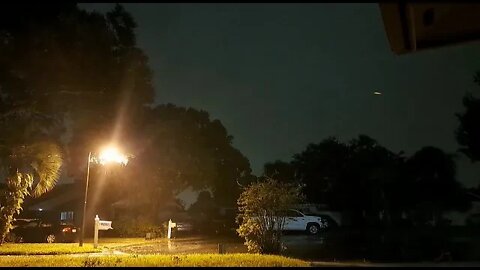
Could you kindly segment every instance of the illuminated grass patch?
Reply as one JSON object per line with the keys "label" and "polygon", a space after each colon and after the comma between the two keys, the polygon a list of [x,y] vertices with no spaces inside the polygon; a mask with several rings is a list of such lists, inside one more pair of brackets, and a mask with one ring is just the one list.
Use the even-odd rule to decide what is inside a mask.
{"label": "illuminated grass patch", "polygon": [[92,244],[87,244],[82,247],[79,247],[78,243],[56,243],[52,244],[46,243],[4,243],[0,248],[0,255],[52,255],[65,254],[82,253],[86,253],[101,252],[101,249],[94,249]]}
{"label": "illuminated grass patch", "polygon": [[13,256],[0,258],[0,266],[30,267],[33,266],[47,267],[66,266],[74,267],[91,266],[105,266],[109,267],[116,266],[120,267],[139,266],[160,266],[185,267],[189,266],[212,267],[232,266],[249,267],[301,267],[310,266],[310,263],[301,260],[289,258],[281,256],[252,254],[191,254],[187,255],[124,255],[90,256],[86,255],[76,256],[67,255],[49,256]]}

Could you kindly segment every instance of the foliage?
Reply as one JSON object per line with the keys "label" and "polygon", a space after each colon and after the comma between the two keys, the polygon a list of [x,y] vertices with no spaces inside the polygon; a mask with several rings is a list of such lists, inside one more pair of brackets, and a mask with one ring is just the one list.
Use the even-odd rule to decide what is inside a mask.
{"label": "foliage", "polygon": [[119,219],[114,221],[115,227],[115,232],[118,236],[123,237],[145,237],[147,233],[155,233],[156,237],[166,237],[168,223],[163,223],[159,226],[154,223],[143,217],[139,217],[137,218],[125,218]]}
{"label": "foliage", "polygon": [[400,168],[402,163],[402,157],[388,150],[366,135],[361,135],[347,143],[340,142],[336,137],[330,137],[317,144],[309,144],[303,152],[294,155],[291,165],[295,170],[295,178],[305,186],[304,190],[309,202],[328,204],[332,209],[344,211],[353,215],[353,222],[362,222],[367,216],[371,216],[369,220],[377,220],[379,211],[388,211],[394,203],[386,200],[392,192],[391,188],[397,180],[401,178]]}
{"label": "foliage", "polygon": [[[15,111],[33,112],[58,122],[60,127],[57,132],[65,145],[65,168],[69,177],[84,181],[85,160],[89,151],[95,151],[107,142],[120,143],[125,150],[136,157],[121,174],[104,176],[105,181],[95,181],[98,174],[92,167],[91,198],[102,198],[103,202],[91,201],[89,207],[94,208],[98,205],[108,205],[135,192],[148,200],[151,207],[157,207],[180,190],[188,186],[198,189],[209,187],[213,190],[216,203],[234,206],[241,191],[236,182],[251,178],[250,162],[232,144],[232,138],[218,120],[210,120],[207,112],[166,105],[161,105],[154,108],[149,107],[154,101],[151,70],[148,65],[148,59],[136,43],[135,30],[137,26],[131,15],[120,5],[105,14],[80,10],[75,3],[33,5],[13,4],[0,10],[0,51],[5,52],[0,55],[0,113]],[[116,191],[99,188],[94,189],[95,185],[109,186]],[[11,132],[19,138],[20,133],[15,127]],[[137,179],[132,182],[125,179]]]}
{"label": "foliage", "polygon": [[30,175],[23,175],[18,172],[15,176],[11,176],[6,179],[6,183],[7,187],[5,190],[2,190],[2,194],[0,208],[0,238],[1,243],[2,245],[9,231],[13,228],[12,223],[14,219],[14,215],[19,213],[22,208],[22,204],[25,198],[28,194],[28,190],[31,186],[32,180]]}
{"label": "foliage", "polygon": [[196,202],[192,204],[188,210],[188,212],[193,219],[195,224],[193,224],[198,231],[208,232],[212,231],[212,221],[216,216],[218,211],[214,201],[210,194],[211,193],[207,191],[203,191],[199,193],[199,194]]}
{"label": "foliage", "polygon": [[[233,205],[241,191],[237,184],[237,180],[250,175],[251,171],[249,161],[236,149],[232,145],[232,136],[228,135],[226,130],[219,120],[211,120],[207,112],[190,108],[177,107],[171,104],[157,106],[142,118],[139,124],[142,128],[138,129],[135,149],[138,149],[133,160],[129,164],[130,177],[139,181],[143,190],[138,192],[152,199],[152,206],[161,207],[161,200],[173,196],[190,186],[195,190],[201,190],[209,187],[213,192],[215,203]],[[139,183],[132,183],[137,187]]]}
{"label": "foliage", "polygon": [[[153,102],[152,73],[148,66],[148,59],[141,49],[136,46],[135,32],[136,24],[131,15],[120,5],[105,14],[80,10],[75,3],[54,4],[13,4],[0,10],[0,51],[5,52],[0,55],[0,113],[13,111],[35,111],[60,121],[65,128],[63,139],[68,146],[65,162],[71,176],[83,180],[85,159],[89,150],[94,150],[116,135],[119,141],[126,137],[134,119],[141,114],[144,106]],[[14,129],[17,135],[22,134]]]}
{"label": "foliage", "polygon": [[349,146],[340,142],[335,137],[330,137],[317,144],[309,144],[304,151],[293,156],[292,166],[295,168],[295,175],[299,182],[303,183],[305,187],[304,191],[308,201],[314,203],[330,203],[335,209],[340,207],[331,202],[332,198],[331,194],[338,184],[343,181],[345,169],[347,165],[347,160],[349,156]]}
{"label": "foliage", "polygon": [[[362,135],[345,143],[338,141],[335,137],[330,137],[317,144],[309,144],[303,152],[293,155],[293,160],[288,163],[276,162],[265,165],[265,172],[274,170],[279,173],[275,175],[292,183],[301,183],[304,187],[305,194],[309,202],[327,204],[333,209],[343,211],[346,218],[350,217],[353,225],[369,224],[391,224],[400,220],[403,213],[412,213],[410,217],[419,220],[434,215],[438,219],[443,211],[454,209],[465,210],[470,206],[462,195],[466,192],[456,179],[455,172],[455,164],[451,156],[438,149],[431,147],[425,147],[406,160],[402,153],[393,153],[368,136]],[[436,205],[435,209],[427,206]]]}
{"label": "foliage", "polygon": [[[122,134],[122,128],[128,129],[130,121],[142,110],[144,105],[153,102],[153,89],[151,85],[151,72],[147,66],[148,59],[136,45],[134,31],[136,25],[131,16],[119,5],[105,15],[95,12],[87,12],[79,9],[75,3],[62,4],[13,4],[0,9],[0,97],[1,130],[0,139],[0,156],[3,168],[10,168],[7,160],[14,150],[18,152],[21,147],[34,148],[37,142],[53,141],[59,145],[67,143],[65,163],[70,175],[83,180],[83,169],[88,151],[97,148],[97,143],[111,138],[115,125],[115,132]],[[40,161],[48,155],[48,150],[37,149],[35,163],[27,162],[18,167],[21,174],[28,165],[40,172],[31,179],[16,176],[15,166],[9,174],[10,182],[16,182],[21,178],[23,191],[10,190],[8,194],[17,196],[3,199],[15,205],[4,209],[4,220],[11,220],[13,213],[19,209],[29,184],[25,182],[39,180],[34,186],[31,194],[37,196],[53,187],[57,178],[56,169]],[[111,120],[118,116],[117,122]],[[4,226],[4,231],[8,230],[8,226]]]}
{"label": "foliage", "polygon": [[0,262],[0,266],[7,266],[11,267],[22,266],[41,266],[45,267],[50,266],[54,267],[63,266],[69,266],[80,267],[84,266],[125,267],[138,266],[165,267],[167,266],[180,267],[188,266],[193,267],[232,267],[236,266],[247,267],[306,267],[311,264],[302,260],[272,255],[246,254],[191,254],[185,255],[116,255],[96,257],[60,255],[52,257],[38,256],[13,256],[16,258],[3,258]]}
{"label": "foliage", "polygon": [[[476,161],[480,160],[480,126],[478,122],[480,118],[480,98],[476,97],[471,93],[467,92],[463,99],[463,104],[465,108],[465,112],[456,114],[457,118],[459,121],[459,126],[455,132],[457,142],[461,146],[459,150],[467,156],[472,161]],[[480,84],[480,72],[477,72],[474,78],[475,83]]]}
{"label": "foliage", "polygon": [[443,212],[449,210],[465,210],[469,208],[469,202],[465,200],[466,196],[463,196],[464,190],[460,183],[455,180],[456,170],[456,166],[452,156],[443,152],[442,150],[434,147],[424,147],[418,151],[411,157],[407,161],[408,176],[413,182],[415,188],[410,191],[410,199],[413,199],[415,205],[414,210],[418,213],[414,213],[419,223],[424,223],[425,219],[432,220],[436,225],[440,220]]}
{"label": "foliage", "polygon": [[296,177],[295,166],[294,166],[290,163],[285,162],[280,160],[276,160],[275,162],[270,162],[265,164],[263,170],[264,168],[264,170],[263,174],[271,178],[275,178],[277,181],[285,183],[298,183],[298,178]]}
{"label": "foliage", "polygon": [[27,195],[37,197],[53,188],[57,181],[62,161],[62,156],[59,147],[53,143],[40,142],[29,145],[25,145],[12,148],[9,156],[2,159],[2,164],[7,174],[6,179],[6,188],[3,192],[0,204],[0,241],[2,243],[12,227],[11,224],[15,214],[19,214],[24,200]]}
{"label": "foliage", "polygon": [[265,176],[266,180],[250,184],[241,194],[238,200],[240,225],[237,231],[240,236],[245,238],[245,244],[249,251],[259,253],[280,253],[282,249],[281,235],[285,220],[281,213],[291,208],[302,199],[299,187],[279,182]]}

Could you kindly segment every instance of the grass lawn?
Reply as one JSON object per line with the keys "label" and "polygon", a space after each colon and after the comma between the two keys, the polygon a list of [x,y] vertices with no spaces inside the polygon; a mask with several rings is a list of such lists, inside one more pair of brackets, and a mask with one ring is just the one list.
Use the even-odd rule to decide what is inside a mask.
{"label": "grass lawn", "polygon": [[[99,240],[99,248],[95,249],[93,246],[93,239],[86,239],[82,248],[78,243],[51,243],[53,244],[45,243],[6,243],[0,246],[0,255],[58,255],[63,254],[86,253],[91,253],[100,252],[104,249],[112,249],[132,245],[147,243],[143,238],[107,238]],[[157,241],[163,240],[161,239]]]}
{"label": "grass lawn", "polygon": [[135,266],[162,266],[185,267],[189,266],[210,267],[235,266],[248,267],[301,267],[310,266],[311,264],[301,260],[272,255],[246,254],[200,254],[178,255],[119,255],[97,256],[89,256],[85,254],[80,256],[63,255],[51,256],[16,256],[0,258],[0,266],[25,267],[37,266],[42,267],[56,267],[60,266],[79,267],[90,266],[111,267],[116,266],[120,267]]}
{"label": "grass lawn", "polygon": [[79,247],[78,243],[56,243],[52,244],[44,243],[4,243],[0,248],[0,255],[52,255],[63,254],[82,253],[86,253],[101,252],[101,249],[94,249],[93,244],[86,244],[82,247]]}

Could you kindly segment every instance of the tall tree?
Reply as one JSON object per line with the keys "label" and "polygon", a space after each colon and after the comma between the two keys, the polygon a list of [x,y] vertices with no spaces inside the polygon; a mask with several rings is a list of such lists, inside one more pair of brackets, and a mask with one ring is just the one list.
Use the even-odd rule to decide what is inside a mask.
{"label": "tall tree", "polygon": [[20,212],[25,198],[30,195],[36,198],[54,187],[58,179],[60,168],[62,164],[62,151],[55,139],[55,125],[52,125],[51,120],[40,114],[29,111],[20,112],[16,111],[11,112],[0,114],[0,130],[6,131],[0,134],[0,175],[5,179],[1,179],[6,183],[6,189],[1,191],[0,202],[0,244],[4,242],[5,238],[10,230],[14,216]]}
{"label": "tall tree", "polygon": [[290,163],[279,160],[274,161],[276,162],[270,162],[265,164],[264,167],[263,174],[271,178],[275,178],[278,182],[287,183],[297,183],[298,181],[295,174],[295,167]]}
{"label": "tall tree", "polygon": [[79,9],[76,4],[20,4],[10,4],[0,10],[0,51],[5,52],[0,55],[1,110],[11,110],[7,105],[18,109],[25,108],[34,109],[64,121],[68,131],[63,141],[69,144],[66,161],[74,178],[83,178],[83,164],[89,150],[95,150],[98,145],[113,138],[119,141],[143,106],[153,102],[152,74],[148,66],[148,60],[142,50],[137,47],[134,32],[136,24],[131,16],[119,5],[105,15],[95,12],[89,12]]}
{"label": "tall tree", "polygon": [[[480,98],[476,97],[471,93],[467,92],[463,99],[463,104],[465,108],[465,113],[457,113],[456,115],[459,121],[459,126],[456,131],[455,135],[458,143],[461,146],[459,150],[467,156],[472,161],[480,161],[480,123],[479,125],[480,117]],[[475,83],[480,84],[480,72],[477,72],[474,78]]]}
{"label": "tall tree", "polygon": [[[87,12],[79,9],[75,3],[53,4],[11,4],[3,6],[0,10],[0,88],[0,113],[7,118],[28,115],[36,116],[34,120],[25,122],[25,126],[19,126],[17,121],[9,121],[16,124],[2,130],[11,131],[12,135],[2,134],[4,138],[10,138],[5,156],[8,157],[19,146],[29,147],[39,142],[46,142],[46,138],[34,140],[23,134],[35,134],[29,130],[38,130],[31,127],[41,119],[48,119],[50,123],[61,123],[55,132],[57,136],[52,140],[65,150],[65,162],[71,176],[84,182],[84,167],[88,152],[97,149],[99,145],[114,139],[119,142],[128,138],[128,131],[138,114],[142,113],[144,106],[153,102],[153,91],[147,57],[136,45],[134,32],[136,24],[131,16],[119,5],[105,15],[95,12]],[[47,121],[43,121],[40,130],[47,129]]]}
{"label": "tall tree", "polygon": [[[314,203],[332,203],[333,197],[331,197],[332,191],[338,183],[342,181],[344,171],[348,157],[349,150],[347,145],[338,141],[336,137],[330,137],[317,144],[309,144],[303,152],[294,155],[292,163],[295,169],[298,180],[305,185],[304,192],[308,201]],[[335,204],[331,206],[337,207]]]}
{"label": "tall tree", "polygon": [[392,201],[392,196],[391,187],[402,179],[398,178],[403,160],[399,154],[394,153],[382,146],[375,140],[365,135],[361,135],[350,142],[350,155],[348,163],[347,174],[344,183],[343,189],[349,198],[341,199],[347,204],[344,207],[351,210],[358,214],[363,214],[356,217],[360,220],[365,219],[375,222],[377,221],[384,222],[389,219],[391,213]]}
{"label": "tall tree", "polygon": [[444,211],[456,209],[459,210],[466,210],[470,206],[463,195],[464,191],[462,186],[456,179],[456,166],[452,156],[437,148],[429,146],[423,148],[418,151],[411,157],[407,161],[408,174],[414,183],[408,197],[414,198],[415,206],[414,211],[416,215],[417,222],[422,223],[433,220],[433,224],[438,224]]}
{"label": "tall tree", "polygon": [[326,203],[333,209],[340,210],[351,213],[357,221],[365,220],[368,216],[368,220],[388,219],[391,210],[399,205],[392,201],[393,193],[392,187],[400,182],[401,168],[403,161],[401,155],[393,153],[368,136],[361,135],[347,143],[343,143],[332,137],[326,139],[317,144],[309,144],[303,152],[295,155],[291,164],[295,169],[295,174],[299,181],[305,185],[304,191],[309,202]]}
{"label": "tall tree", "polygon": [[151,198],[151,205],[161,205],[162,201],[177,194],[190,186],[195,190],[210,189],[217,204],[234,206],[241,191],[237,182],[244,183],[243,179],[251,176],[250,162],[236,149],[232,145],[233,137],[229,135],[219,120],[211,120],[207,112],[190,108],[183,108],[170,104],[157,106],[144,116],[139,124],[140,128],[136,130],[135,135],[137,139],[133,147],[135,158],[131,160],[127,168],[130,179],[136,179],[131,188],[142,189],[137,193],[146,198]]}

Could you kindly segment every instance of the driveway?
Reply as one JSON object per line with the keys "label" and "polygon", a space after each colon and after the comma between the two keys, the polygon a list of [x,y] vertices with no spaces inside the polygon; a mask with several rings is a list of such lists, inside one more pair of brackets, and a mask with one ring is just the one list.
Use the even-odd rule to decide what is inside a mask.
{"label": "driveway", "polygon": [[190,236],[188,237],[182,237],[164,241],[146,242],[142,244],[132,245],[129,246],[116,248],[116,250],[127,253],[138,254],[176,254],[199,253],[218,253],[218,244],[223,244],[225,253],[245,253],[247,250],[242,241],[234,238],[207,237],[205,236]]}

